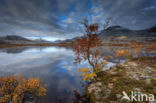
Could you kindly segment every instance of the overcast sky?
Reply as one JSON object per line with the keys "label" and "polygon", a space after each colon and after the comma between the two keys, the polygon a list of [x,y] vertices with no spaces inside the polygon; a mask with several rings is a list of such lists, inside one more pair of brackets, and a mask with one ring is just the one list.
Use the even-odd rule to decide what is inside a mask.
{"label": "overcast sky", "polygon": [[99,25],[103,25],[103,24],[107,18],[111,18],[111,25],[120,25],[130,29],[143,29],[151,27],[155,25],[156,25],[156,0],[0,0],[0,36],[11,35],[17,35],[25,37],[42,37],[50,40],[65,39],[83,35],[82,33],[82,29],[80,25],[80,22],[87,16],[90,21],[91,22],[95,22],[101,24]]}

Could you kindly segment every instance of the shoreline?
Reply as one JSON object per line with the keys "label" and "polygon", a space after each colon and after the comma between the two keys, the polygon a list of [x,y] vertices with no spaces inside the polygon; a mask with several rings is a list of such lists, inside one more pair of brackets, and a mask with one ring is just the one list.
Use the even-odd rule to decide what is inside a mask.
{"label": "shoreline", "polygon": [[128,94],[132,93],[131,92],[131,91],[135,91],[148,94],[153,94],[156,98],[156,57],[143,57],[139,58],[135,58],[130,60],[128,60],[123,63],[119,63],[107,70],[99,73],[98,76],[97,80],[86,86],[86,90],[85,94],[90,98],[90,102],[93,103],[102,103],[106,102],[110,103],[115,102],[121,103],[121,99],[123,95],[122,92],[124,91]]}
{"label": "shoreline", "polygon": [[[0,49],[3,48],[9,48],[16,47],[31,46],[57,46],[64,47],[62,46],[67,47],[73,47],[74,45],[74,43],[40,43],[36,44],[0,44]],[[123,47],[130,47],[131,45],[130,41],[129,43],[102,43],[101,45],[97,45],[100,47],[101,46],[108,46]],[[143,42],[139,44],[144,45],[144,47],[146,47],[150,49],[156,49],[156,42],[147,42],[145,43]]]}

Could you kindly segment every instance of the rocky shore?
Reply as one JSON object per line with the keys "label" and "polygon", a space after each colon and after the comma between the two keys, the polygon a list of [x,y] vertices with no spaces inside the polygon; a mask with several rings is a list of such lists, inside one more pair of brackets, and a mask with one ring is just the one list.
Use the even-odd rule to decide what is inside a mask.
{"label": "rocky shore", "polygon": [[[131,103],[132,101],[126,99],[122,101],[121,100],[122,96],[123,98],[123,91],[129,95],[131,95],[131,92],[134,91],[138,93],[153,94],[155,98],[156,96],[156,57],[144,57],[140,58],[136,58],[129,60],[125,61],[124,63],[120,63],[112,67],[108,70],[100,72],[96,81],[93,82],[87,86],[86,91],[87,95],[89,95],[91,103]],[[156,101],[150,102],[146,102],[146,98],[144,96],[144,100],[138,103],[155,103]],[[133,101],[134,102],[134,103],[138,101],[138,99],[137,97],[137,101]],[[149,98],[152,99],[154,98]]]}

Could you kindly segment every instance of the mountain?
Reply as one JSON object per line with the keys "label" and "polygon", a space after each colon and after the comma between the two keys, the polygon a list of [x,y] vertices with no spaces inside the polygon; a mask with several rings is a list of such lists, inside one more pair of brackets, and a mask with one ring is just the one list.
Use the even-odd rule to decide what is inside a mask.
{"label": "mountain", "polygon": [[32,41],[22,37],[14,35],[7,35],[9,36],[0,37],[0,44],[14,44],[27,43],[32,42]]}
{"label": "mountain", "polygon": [[[112,26],[107,28],[107,29],[101,31],[98,35],[99,39],[104,43],[119,42],[124,42],[137,41],[141,42],[148,41],[152,41],[156,42],[156,26],[153,27],[148,29],[142,30],[131,30],[127,28],[121,26],[115,25],[117,26]],[[72,39],[68,39],[61,41],[57,41],[57,43],[70,43],[74,42],[77,38],[82,38],[80,37],[76,37]]]}
{"label": "mountain", "polygon": [[[101,31],[98,35],[98,36],[103,43],[120,42],[124,42],[137,41],[141,42],[148,41],[152,41],[156,42],[156,26],[152,27],[148,29],[142,30],[131,30],[121,26],[116,25],[118,26],[113,26],[109,27],[106,29]],[[16,35],[7,35],[9,36],[1,37],[0,38],[0,44],[37,44],[52,43],[41,39],[34,40],[30,40]],[[69,43],[69,44],[74,42],[77,38],[82,38],[80,37],[76,37],[72,39],[60,40],[53,42],[56,44],[61,43],[66,44],[64,43]]]}
{"label": "mountain", "polygon": [[113,36],[115,37],[116,36],[123,36],[134,37],[132,36],[137,37],[156,37],[156,26],[148,29],[142,30],[130,30],[126,28],[119,26],[114,26],[110,27],[102,31],[99,35],[102,36],[102,35],[105,36],[110,36],[108,37]]}
{"label": "mountain", "polygon": [[57,40],[53,43],[69,43],[73,42],[77,39],[81,37],[75,37],[71,39],[61,40]]}
{"label": "mountain", "polygon": [[120,26],[113,26],[111,27],[110,27],[100,32],[102,33],[98,34],[101,36],[101,35],[110,36],[122,36],[125,35],[123,36],[127,35],[131,35],[135,33],[133,31],[126,28],[124,28]]}
{"label": "mountain", "polygon": [[119,26],[113,26],[111,27],[110,27],[106,29],[101,31],[98,36],[99,36],[99,37],[102,42],[106,42],[117,41],[117,42],[122,41],[135,41],[133,40],[138,41],[142,41],[153,40],[153,38],[155,42],[156,40],[156,26],[148,29],[142,30],[132,30]]}
{"label": "mountain", "polygon": [[27,39],[16,35],[7,35],[9,36],[1,37],[0,36],[1,41],[2,39],[6,41],[8,40],[9,42],[10,40],[13,41],[31,41]]}
{"label": "mountain", "polygon": [[50,43],[48,41],[40,40],[41,39],[37,40],[31,40],[24,38],[20,36],[14,35],[7,35],[9,36],[0,37],[0,44],[33,44],[46,43]]}
{"label": "mountain", "polygon": [[147,30],[149,31],[147,32],[156,33],[156,26],[153,27]]}

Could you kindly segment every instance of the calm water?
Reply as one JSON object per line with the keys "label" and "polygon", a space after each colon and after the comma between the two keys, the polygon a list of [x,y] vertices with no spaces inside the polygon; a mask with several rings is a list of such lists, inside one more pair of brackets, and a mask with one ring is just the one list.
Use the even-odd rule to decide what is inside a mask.
{"label": "calm water", "polygon": [[74,56],[74,52],[70,49],[54,47],[38,48],[40,47],[32,48],[27,47],[27,48],[21,47],[23,48],[12,48],[4,49],[0,50],[0,76],[11,75],[16,75],[21,74],[25,77],[28,78],[35,77],[39,77],[42,81],[43,84],[46,84],[47,94],[47,96],[45,96],[46,100],[51,102],[58,103],[68,103],[72,102],[73,96],[73,90],[76,89],[80,91],[82,93],[83,89],[80,76],[77,72],[77,69],[79,66],[84,67],[88,64],[84,61],[83,64],[77,65],[73,65]]}
{"label": "calm water", "polygon": [[[14,48],[0,49],[0,76],[12,75],[16,75],[21,74],[25,77],[27,78],[38,77],[41,79],[43,84],[46,84],[47,94],[44,98],[45,102],[48,103],[72,103],[72,99],[74,99],[73,92],[74,89],[76,89],[82,93],[83,93],[84,87],[81,85],[85,83],[83,83],[79,73],[77,73],[77,68],[81,67],[81,68],[85,67],[83,68],[89,67],[87,61],[83,61],[82,63],[78,65],[74,65],[73,63],[75,58],[74,51],[73,53],[72,49],[56,47],[22,47],[18,48]],[[102,49],[102,51],[105,51],[105,55],[112,55],[113,48],[109,48],[107,49]],[[108,64],[105,69],[106,69],[115,64],[116,60],[114,60]]]}

